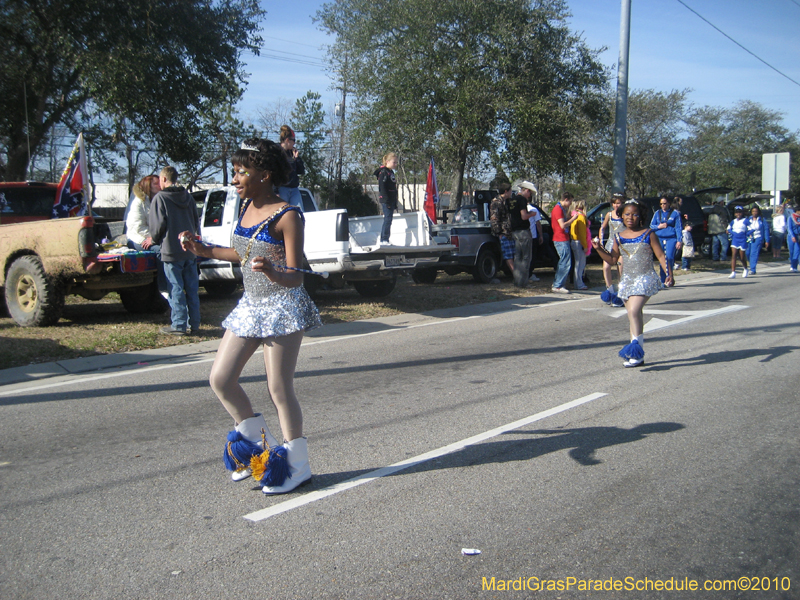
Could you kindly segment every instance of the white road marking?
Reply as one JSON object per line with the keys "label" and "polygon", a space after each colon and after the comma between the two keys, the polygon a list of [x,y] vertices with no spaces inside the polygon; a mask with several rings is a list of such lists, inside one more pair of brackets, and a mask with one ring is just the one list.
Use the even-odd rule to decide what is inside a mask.
{"label": "white road marking", "polygon": [[598,399],[607,395],[606,393],[594,393],[502,426],[400,462],[370,472],[340,483],[296,497],[292,499],[252,513],[245,515],[244,518],[255,522],[264,520],[277,515],[306,505],[350,489],[362,485],[433,459],[446,455],[505,433]]}
{"label": "white road marking", "polygon": [[[710,310],[670,310],[644,307],[643,315],[655,315],[684,316],[682,318],[671,320],[661,319],[654,317],[644,325],[644,334],[670,326],[681,324],[698,319],[712,317],[731,312],[734,312],[750,308],[745,305],[734,305],[723,308]],[[608,314],[612,318],[619,318],[627,315],[626,311],[623,309]]]}
{"label": "white road marking", "polygon": [[651,319],[644,327],[644,333],[648,333],[663,328],[680,324],[699,319],[717,316],[728,313],[735,312],[749,308],[748,306],[742,305],[734,305],[718,309],[701,311],[681,311],[655,310],[649,311],[645,309],[644,314],[681,315],[687,315],[682,318],[668,321],[657,318]]}

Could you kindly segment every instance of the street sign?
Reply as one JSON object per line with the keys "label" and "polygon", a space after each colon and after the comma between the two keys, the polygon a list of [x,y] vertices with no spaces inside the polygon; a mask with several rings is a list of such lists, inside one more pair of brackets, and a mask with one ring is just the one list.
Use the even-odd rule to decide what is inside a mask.
{"label": "street sign", "polygon": [[770,153],[762,155],[762,191],[784,191],[790,189],[789,178],[790,153]]}

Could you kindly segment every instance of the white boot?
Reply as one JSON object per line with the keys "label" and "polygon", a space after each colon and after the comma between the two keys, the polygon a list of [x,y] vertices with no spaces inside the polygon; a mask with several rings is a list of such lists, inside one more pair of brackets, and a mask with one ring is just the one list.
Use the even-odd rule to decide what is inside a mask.
{"label": "white boot", "polygon": [[279,486],[263,486],[262,492],[269,495],[282,494],[286,493],[311,480],[312,475],[308,457],[307,438],[301,437],[285,443],[284,446],[287,451],[287,457],[289,468],[289,475],[283,484]]}
{"label": "white boot", "polygon": [[[258,444],[260,448],[262,444],[262,427],[265,433],[265,439],[271,448],[279,446],[278,442],[272,435],[261,413],[256,413],[255,416],[247,419],[235,426],[235,430],[241,434],[246,440]],[[240,481],[252,475],[251,470],[249,466],[245,466],[232,472],[231,477],[233,481]]]}

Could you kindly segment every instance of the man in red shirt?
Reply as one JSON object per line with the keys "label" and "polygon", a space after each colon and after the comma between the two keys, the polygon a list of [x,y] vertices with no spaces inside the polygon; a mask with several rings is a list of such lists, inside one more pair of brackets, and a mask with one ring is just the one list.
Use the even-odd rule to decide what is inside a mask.
{"label": "man in red shirt", "polygon": [[570,292],[564,287],[570,271],[571,261],[571,252],[569,240],[569,227],[576,217],[567,218],[573,197],[569,192],[563,192],[562,199],[553,209],[551,215],[551,221],[553,233],[553,240],[555,248],[559,256],[559,260],[552,289],[553,292],[562,293],[566,294]]}

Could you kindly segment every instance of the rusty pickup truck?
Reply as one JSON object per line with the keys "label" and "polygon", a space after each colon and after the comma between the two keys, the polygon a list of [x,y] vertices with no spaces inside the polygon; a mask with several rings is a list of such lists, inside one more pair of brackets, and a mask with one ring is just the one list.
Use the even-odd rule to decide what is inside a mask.
{"label": "rusty pickup truck", "polygon": [[[118,292],[125,308],[131,312],[163,312],[167,306],[157,289],[155,254],[149,253],[114,254],[105,252],[99,242],[113,237],[114,224],[91,216],[51,219],[49,212],[32,210],[20,190],[30,189],[49,201],[51,208],[55,197],[55,184],[0,183],[0,281],[9,315],[21,326],[46,326],[55,324],[59,320],[67,295],[75,294],[91,300],[99,300],[112,291]],[[30,212],[23,219],[18,218],[20,212]],[[41,201],[43,207],[49,203]]]}

